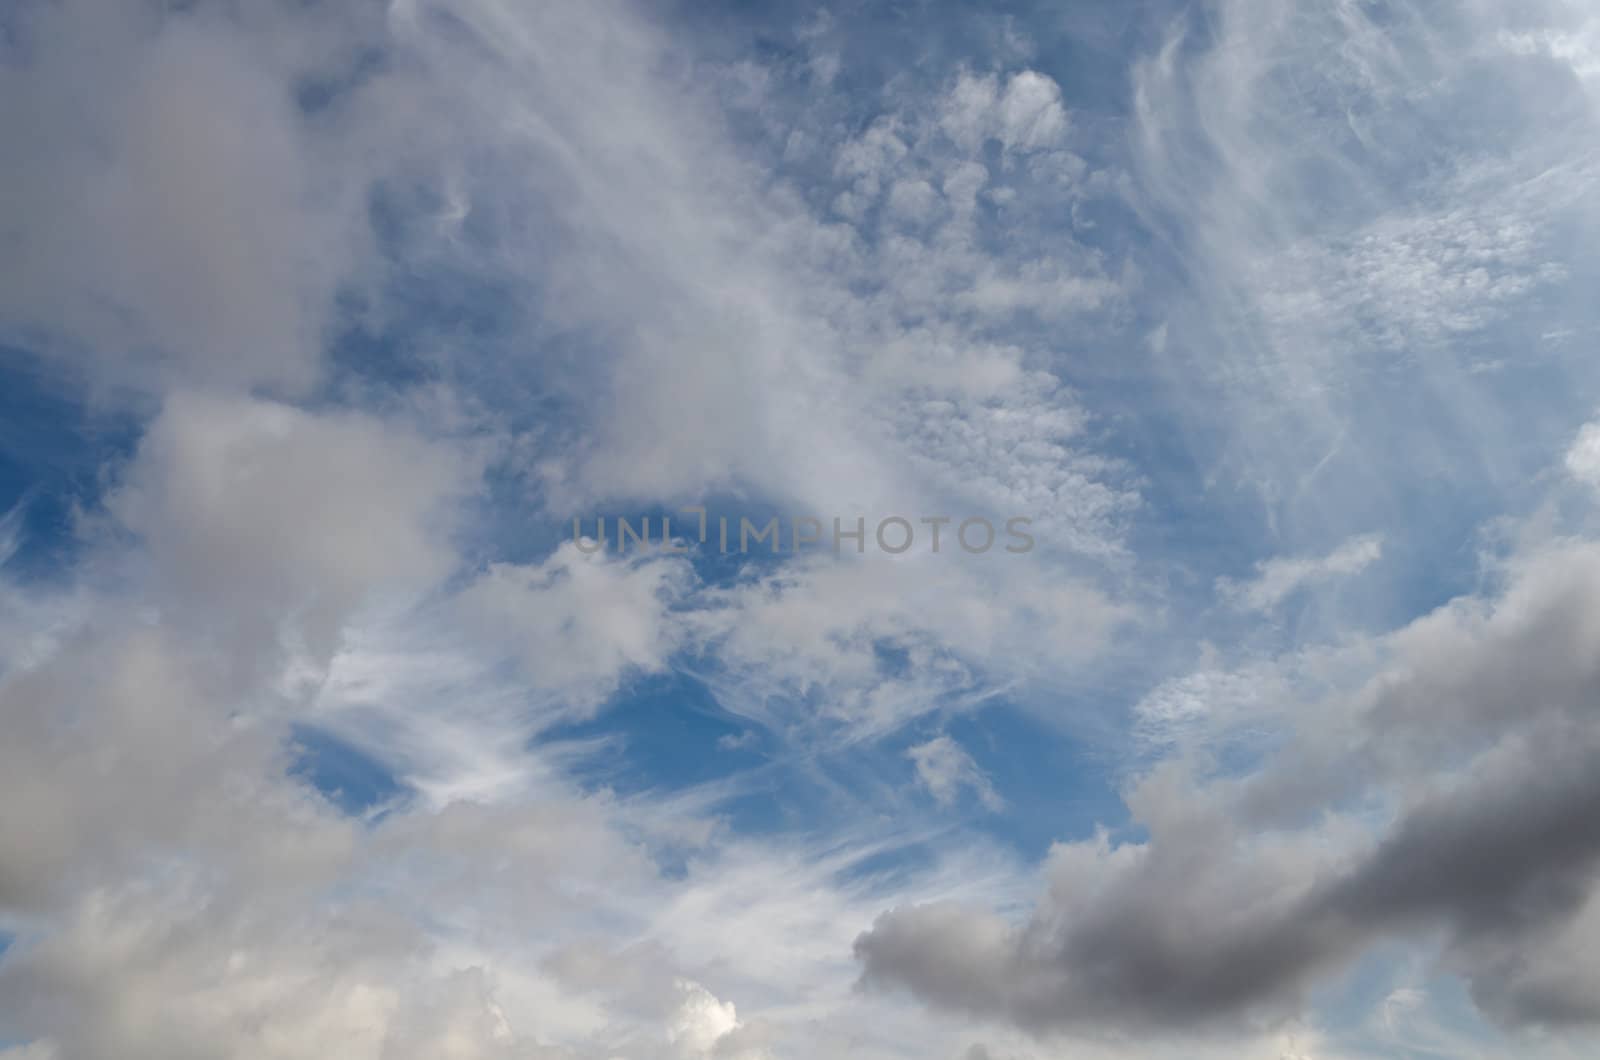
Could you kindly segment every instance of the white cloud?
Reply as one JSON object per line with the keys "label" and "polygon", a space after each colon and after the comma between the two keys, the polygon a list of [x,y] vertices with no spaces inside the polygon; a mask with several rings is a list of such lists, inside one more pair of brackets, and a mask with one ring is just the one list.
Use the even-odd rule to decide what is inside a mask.
{"label": "white cloud", "polygon": [[1026,70],[1011,75],[1003,84],[996,75],[978,76],[964,72],[952,88],[942,108],[941,125],[955,141],[968,151],[978,151],[988,139],[997,139],[1006,150],[1032,151],[1059,145],[1069,125],[1059,88],[1051,78],[1036,71]]}
{"label": "white cloud", "polygon": [[1326,555],[1318,557],[1278,557],[1258,562],[1256,578],[1240,583],[1226,578],[1218,579],[1217,588],[1222,596],[1239,606],[1259,610],[1270,610],[1299,590],[1359,574],[1382,557],[1382,539],[1380,535],[1363,535],[1346,541]]}
{"label": "white cloud", "polygon": [[19,11],[17,29],[38,53],[32,61],[0,64],[0,131],[16,159],[0,211],[0,235],[8,249],[0,266],[0,311],[8,325],[43,335],[46,349],[82,363],[87,383],[98,388],[134,387],[159,392],[169,383],[308,387],[320,373],[321,346],[337,283],[351,271],[366,227],[359,200],[296,114],[286,71],[271,54],[269,38],[252,40],[211,18],[157,19],[133,8],[111,13],[95,4],[73,3]]}
{"label": "white cloud", "polygon": [[[919,555],[797,559],[774,571],[706,590],[683,620],[692,625],[697,642],[713,647],[725,672],[718,682],[729,707],[772,726],[849,741],[880,737],[941,706],[976,705],[997,689],[1034,679],[1048,680],[1092,660],[1118,627],[1134,618],[1133,609],[1113,599],[1093,583],[1040,567],[1030,554],[975,556],[932,552]],[[886,644],[906,653],[904,667],[886,667],[878,651]],[[817,692],[823,694],[822,709],[806,708],[802,719],[784,713]]]}
{"label": "white cloud", "polygon": [[769,1060],[771,1054],[758,1047],[742,1045],[740,1040],[747,1029],[740,1022],[733,1004],[719,999],[698,983],[680,980],[677,984],[682,999],[669,1024],[668,1036],[678,1055],[687,1060]]}
{"label": "white cloud", "polygon": [[460,602],[484,638],[503,645],[517,657],[532,687],[554,694],[568,707],[592,708],[612,692],[628,674],[660,673],[686,632],[670,609],[687,596],[695,578],[686,560],[656,555],[628,561],[603,552],[585,556],[574,541],[566,541],[548,558],[530,567],[496,563],[464,592]]}
{"label": "white cloud", "polygon": [[231,626],[253,627],[267,616],[282,617],[317,657],[325,660],[335,649],[341,623],[372,594],[402,598],[423,591],[451,570],[456,558],[448,540],[451,503],[475,491],[476,461],[451,445],[429,442],[409,428],[355,412],[310,413],[280,403],[191,393],[172,394],[105,504],[118,523],[144,540],[152,570],[149,602],[170,607],[178,620],[200,619],[196,633],[226,635]]}
{"label": "white cloud", "polygon": [[943,735],[911,748],[907,753],[914,763],[918,780],[940,806],[948,806],[954,803],[962,789],[969,789],[982,805],[992,813],[1003,809],[1004,803],[990,781],[963,747],[947,735]]}
{"label": "white cloud", "polygon": [[1586,485],[1600,488],[1600,424],[1591,423],[1583,426],[1564,456],[1564,466],[1571,476]]}
{"label": "white cloud", "polygon": [[1209,477],[1257,493],[1273,526],[1324,527],[1379,495],[1403,504],[1442,480],[1461,490],[1509,491],[1540,468],[1547,442],[1529,445],[1526,426],[1485,383],[1482,372],[1547,365],[1554,391],[1587,392],[1589,368],[1546,339],[1566,279],[1586,272],[1585,253],[1562,234],[1592,224],[1596,171],[1588,153],[1597,115],[1561,61],[1510,54],[1494,40],[1511,23],[1526,31],[1567,21],[1558,5],[1521,13],[1490,4],[1445,13],[1402,3],[1391,20],[1361,6],[1229,0],[1203,35],[1185,18],[1174,19],[1166,46],[1135,70],[1136,170],[1141,200],[1178,239],[1185,285],[1174,285],[1163,313],[1185,348],[1161,360],[1181,416],[1218,426],[1218,464]]}

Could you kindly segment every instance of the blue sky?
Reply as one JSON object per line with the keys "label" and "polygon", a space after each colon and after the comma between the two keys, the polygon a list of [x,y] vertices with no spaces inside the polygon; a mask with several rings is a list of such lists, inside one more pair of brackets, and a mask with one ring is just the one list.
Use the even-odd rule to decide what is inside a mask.
{"label": "blue sky", "polygon": [[[1600,377],[1594,368],[1600,19],[1584,4],[1257,1],[1044,4],[214,3],[21,2],[0,23],[0,723],[0,1058],[266,1057],[786,1060],[790,1058],[1559,1058],[1592,1055],[1599,1040],[1600,689]],[[784,548],[737,548],[740,523],[773,519]],[[616,518],[654,528],[650,547],[617,548]],[[986,552],[959,546],[966,519],[1000,531]],[[866,537],[834,550],[834,520]],[[805,518],[822,540],[792,547]]]}

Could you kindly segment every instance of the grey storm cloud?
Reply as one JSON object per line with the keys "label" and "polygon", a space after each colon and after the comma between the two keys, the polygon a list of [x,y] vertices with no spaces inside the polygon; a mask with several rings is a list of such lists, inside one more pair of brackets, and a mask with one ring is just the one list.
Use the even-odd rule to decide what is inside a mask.
{"label": "grey storm cloud", "polygon": [[1390,821],[1376,837],[1310,828],[1278,845],[1247,838],[1236,811],[1258,785],[1278,789],[1305,762],[1303,750],[1292,747],[1213,806],[1209,790],[1177,787],[1170,770],[1157,770],[1129,801],[1152,825],[1149,842],[1114,846],[1105,840],[1058,849],[1049,868],[1047,894],[1021,926],[947,903],[885,912],[855,943],[866,984],[905,987],[932,1004],[1013,1022],[1036,1033],[1082,1025],[1190,1027],[1255,1014],[1288,1013],[1307,985],[1383,940],[1440,932],[1442,961],[1465,980],[1481,1009],[1507,1025],[1600,1022],[1600,979],[1581,942],[1595,931],[1600,857],[1600,737],[1594,725],[1600,634],[1600,550],[1588,544],[1554,548],[1521,567],[1494,606],[1458,601],[1393,635],[1388,666],[1354,697],[1348,772],[1394,791]]}

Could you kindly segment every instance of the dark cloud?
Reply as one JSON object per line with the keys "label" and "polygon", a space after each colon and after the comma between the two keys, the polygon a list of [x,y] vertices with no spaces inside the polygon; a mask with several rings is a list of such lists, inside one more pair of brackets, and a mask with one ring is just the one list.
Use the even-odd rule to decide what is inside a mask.
{"label": "dark cloud", "polygon": [[[1507,1025],[1600,1022],[1600,978],[1575,942],[1594,931],[1600,839],[1600,734],[1594,727],[1600,546],[1571,545],[1549,551],[1522,566],[1499,601],[1452,605],[1393,636],[1389,666],[1354,699],[1361,748],[1384,747],[1383,762],[1351,761],[1350,771],[1376,785],[1368,796],[1387,800],[1393,819],[1379,834],[1327,824],[1300,832],[1262,835],[1239,827],[1236,810],[1255,785],[1279,785],[1302,759],[1294,749],[1240,785],[1206,788],[1172,767],[1152,773],[1129,798],[1152,832],[1148,843],[1114,847],[1104,840],[1058,848],[1048,871],[1048,894],[1019,928],[954,905],[905,908],[886,913],[855,944],[867,983],[903,986],[935,1005],[1005,1019],[1039,1032],[1079,1025],[1190,1026],[1255,1014],[1288,1013],[1307,984],[1383,940],[1442,932],[1444,962],[1464,978],[1484,1011]],[[1421,733],[1461,721],[1430,748]]]}

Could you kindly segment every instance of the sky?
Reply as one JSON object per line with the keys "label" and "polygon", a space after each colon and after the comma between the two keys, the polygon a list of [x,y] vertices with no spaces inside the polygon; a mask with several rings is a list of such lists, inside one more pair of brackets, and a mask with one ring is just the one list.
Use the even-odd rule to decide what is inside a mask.
{"label": "sky", "polygon": [[813,1060],[1560,1060],[1600,1052],[1600,303],[1600,9],[1579,0],[1241,0],[852,4],[475,0],[16,0],[0,14],[0,1060]]}

